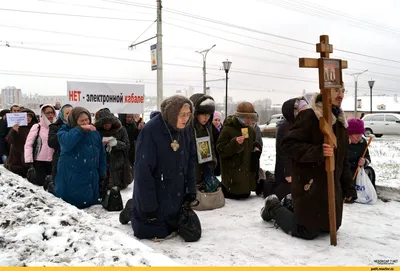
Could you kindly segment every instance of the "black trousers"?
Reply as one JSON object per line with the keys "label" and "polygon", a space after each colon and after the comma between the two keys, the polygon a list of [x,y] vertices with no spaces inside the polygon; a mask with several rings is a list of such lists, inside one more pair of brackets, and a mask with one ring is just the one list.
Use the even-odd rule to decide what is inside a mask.
{"label": "black trousers", "polygon": [[39,161],[35,161],[33,165],[35,170],[36,176],[35,182],[34,184],[41,186],[44,184],[46,176],[52,174],[52,162]]}
{"label": "black trousers", "polygon": [[322,233],[322,231],[317,229],[311,229],[301,225],[297,224],[296,219],[294,213],[289,210],[283,206],[279,207],[276,211],[276,216],[275,221],[278,226],[286,233],[295,237],[296,237],[307,240],[312,240]]}

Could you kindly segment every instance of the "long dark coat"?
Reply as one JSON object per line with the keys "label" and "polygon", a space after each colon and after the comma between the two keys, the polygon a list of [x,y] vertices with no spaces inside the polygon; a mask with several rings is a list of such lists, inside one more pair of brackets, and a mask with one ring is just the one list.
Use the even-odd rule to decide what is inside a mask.
{"label": "long dark coat", "polygon": [[275,177],[275,184],[273,193],[277,195],[280,200],[287,195],[291,193],[291,183],[287,182],[286,177],[291,177],[291,166],[290,153],[285,152],[281,145],[283,138],[287,135],[295,120],[298,111],[298,107],[302,97],[287,100],[282,106],[282,111],[284,119],[278,126],[276,134],[276,152]]}
{"label": "long dark coat", "polygon": [[[189,193],[195,194],[196,190],[195,171],[194,170],[196,159],[195,147],[191,135],[189,127],[180,131],[176,130],[164,121],[161,113],[157,113],[142,129],[137,140],[134,179],[132,227],[134,231],[134,235],[141,239],[164,238],[178,229],[177,220],[179,212],[184,201],[185,195]],[[167,129],[169,129],[173,138],[178,140],[180,147],[176,152],[171,149],[171,137]],[[155,213],[156,221],[149,222],[146,217],[146,213]]]}
{"label": "long dark coat", "polygon": [[0,119],[0,158],[4,155],[8,156],[9,154],[9,145],[6,141],[6,137],[10,129],[10,128],[7,127],[7,123],[5,119]]}
{"label": "long dark coat", "polygon": [[58,161],[60,154],[60,147],[57,133],[61,127],[64,123],[61,119],[57,119],[57,121],[49,126],[48,146],[54,150],[52,164],[52,176],[53,180],[54,180],[57,173],[57,167]]}
{"label": "long dark coat", "polygon": [[281,200],[285,196],[291,192],[291,184],[287,182],[286,178],[291,176],[290,158],[283,149],[281,145],[283,138],[288,134],[289,130],[292,125],[290,122],[285,119],[282,123],[278,126],[276,134],[276,159],[275,170],[274,172],[276,185],[274,188],[274,192]]}
{"label": "long dark coat", "polygon": [[[318,230],[329,231],[329,227],[327,179],[323,151],[324,138],[319,128],[319,118],[322,117],[322,108],[321,95],[315,95],[311,102],[311,108],[300,112],[288,134],[283,140],[282,145],[286,153],[290,153],[292,161],[292,181],[291,186],[293,205],[297,223],[308,228]],[[356,198],[357,194],[353,184],[348,161],[348,148],[349,142],[347,130],[348,125],[342,110],[337,118],[332,114],[333,130],[337,138],[337,144],[338,148],[334,151],[335,157],[335,167],[334,178],[335,182],[336,216],[337,230],[341,225],[342,221],[343,205],[344,197],[351,197]],[[312,179],[311,185],[309,189],[305,185],[310,183]]]}
{"label": "long dark coat", "polygon": [[[352,176],[354,175],[358,165],[359,160],[363,154],[367,146],[367,142],[365,138],[362,138],[362,139],[359,143],[355,144],[349,144],[349,158],[350,170],[352,174]],[[371,162],[371,158],[368,149],[365,156],[366,162],[364,166],[365,167],[367,167]]]}
{"label": "long dark coat", "polygon": [[219,154],[221,163],[222,183],[230,194],[237,195],[244,195],[256,190],[256,171],[252,169],[251,160],[252,152],[255,146],[261,148],[260,144],[256,142],[256,137],[254,129],[251,127],[247,127],[249,132],[249,138],[245,140],[243,144],[238,144],[236,140],[237,137],[242,136],[241,128],[245,128],[240,122],[236,116],[229,116],[224,122],[224,126],[217,141],[217,150]]}
{"label": "long dark coat", "polygon": [[[111,152],[106,152],[107,162],[107,170],[109,178],[108,189],[114,186],[118,186],[121,190],[125,188],[133,181],[133,176],[126,171],[133,170],[125,165],[130,164],[128,154],[129,149],[130,145],[128,134],[126,130],[122,125],[119,119],[112,114],[107,110],[100,110],[97,115],[95,126],[101,137],[115,137],[117,140],[117,145],[112,148]],[[104,123],[112,123],[110,130],[104,130]]]}
{"label": "long dark coat", "polygon": [[136,122],[128,123],[126,123],[126,115],[128,114],[119,114],[119,119],[121,123],[126,130],[128,134],[129,142],[130,144],[128,152],[128,158],[132,165],[133,166],[134,165],[135,157],[135,147],[138,136],[140,131],[137,126]]}
{"label": "long dark coat", "polygon": [[193,103],[194,107],[194,116],[190,124],[192,134],[194,143],[196,143],[196,138],[200,138],[210,136],[210,141],[213,160],[212,161],[200,164],[198,163],[197,152],[196,155],[196,164],[195,168],[196,180],[197,186],[199,190],[203,190],[204,175],[205,167],[210,167],[213,171],[216,167],[217,163],[217,158],[215,152],[215,145],[213,132],[212,127],[213,127],[212,120],[211,116],[209,120],[204,126],[198,122],[197,117],[200,114],[208,114],[213,117],[215,109],[215,104],[208,104],[202,107],[201,103],[208,99],[214,101],[212,97],[202,94],[195,94],[190,98]]}
{"label": "long dark coat", "polygon": [[14,173],[26,178],[27,172],[29,167],[24,164],[22,159],[24,151],[24,147],[26,139],[33,124],[39,123],[33,111],[29,110],[30,109],[26,109],[21,112],[27,112],[33,117],[31,123],[27,126],[20,126],[18,132],[17,132],[11,128],[6,138],[6,142],[10,145],[10,150],[9,155],[7,158],[7,162],[6,166],[8,170],[12,171]]}

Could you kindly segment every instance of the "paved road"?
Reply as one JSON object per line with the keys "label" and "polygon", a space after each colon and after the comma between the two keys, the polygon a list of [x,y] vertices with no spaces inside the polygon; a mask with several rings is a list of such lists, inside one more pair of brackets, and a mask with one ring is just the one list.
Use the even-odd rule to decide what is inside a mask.
{"label": "paved road", "polygon": [[374,141],[382,142],[389,141],[396,141],[400,142],[400,135],[384,135],[380,138],[378,138],[374,137]]}

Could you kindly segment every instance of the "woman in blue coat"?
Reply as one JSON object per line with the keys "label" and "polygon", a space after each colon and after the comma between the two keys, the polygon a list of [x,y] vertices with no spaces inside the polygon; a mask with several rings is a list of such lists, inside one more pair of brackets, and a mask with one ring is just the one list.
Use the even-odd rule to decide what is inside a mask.
{"label": "woman in blue coat", "polygon": [[188,124],[193,114],[193,106],[190,100],[183,96],[176,95],[164,100],[161,105],[161,112],[155,113],[142,129],[137,140],[134,179],[133,205],[127,204],[128,209],[133,207],[131,221],[135,236],[140,239],[164,238],[178,230],[177,222],[179,212],[185,200],[192,203],[196,198],[196,184],[194,170],[197,155]]}
{"label": "woman in blue coat", "polygon": [[57,165],[58,170],[55,181],[55,195],[78,208],[85,208],[100,203],[99,186],[99,180],[106,175],[106,159],[104,147],[100,135],[92,124],[90,114],[85,108],[79,107],[74,107],[68,118],[68,123],[63,125],[57,133],[60,146],[60,157]]}

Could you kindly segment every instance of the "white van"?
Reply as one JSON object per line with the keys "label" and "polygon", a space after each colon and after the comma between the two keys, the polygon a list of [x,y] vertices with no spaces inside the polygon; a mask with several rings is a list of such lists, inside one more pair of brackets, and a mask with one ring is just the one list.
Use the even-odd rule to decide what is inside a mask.
{"label": "white van", "polygon": [[375,114],[370,114],[363,117],[362,120],[364,121],[365,131],[365,136],[369,136],[372,134],[379,138],[384,134],[391,135],[400,135],[400,114],[392,113],[377,113]]}

